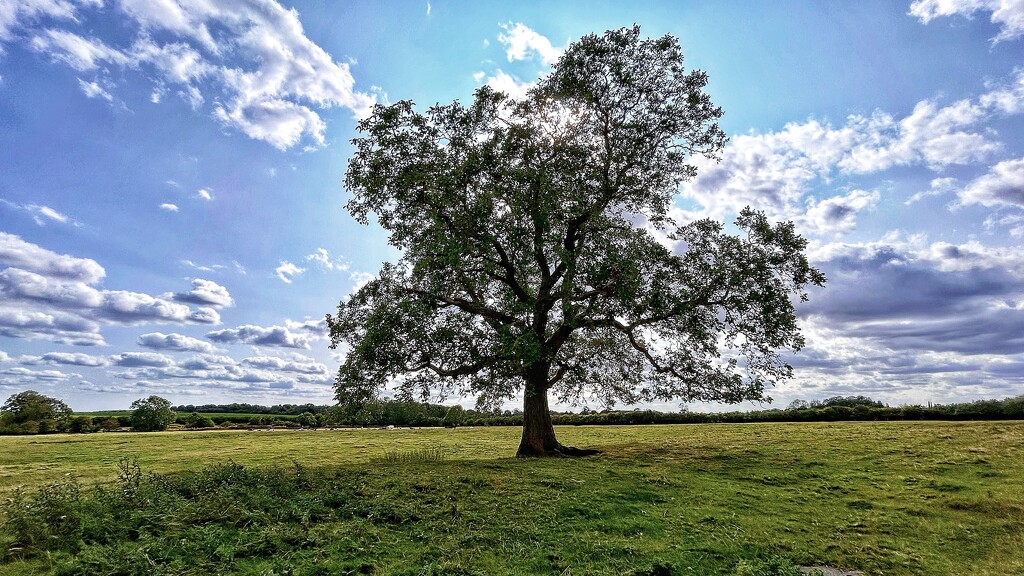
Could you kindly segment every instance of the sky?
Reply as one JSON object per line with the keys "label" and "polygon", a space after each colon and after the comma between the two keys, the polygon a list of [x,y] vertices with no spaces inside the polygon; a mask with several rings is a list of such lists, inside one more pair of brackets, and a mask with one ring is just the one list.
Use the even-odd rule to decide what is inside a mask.
{"label": "sky", "polygon": [[[421,111],[433,103],[468,102],[481,84],[520,95],[551,67],[567,44],[584,35],[639,23],[644,37],[678,36],[689,66],[709,73],[708,93],[725,112],[720,124],[731,138],[719,162],[695,157],[699,175],[679,188],[672,211],[679,223],[708,216],[729,222],[747,204],[795,224],[829,283],[798,309],[807,347],[789,358],[797,376],[771,390],[775,406],[838,395],[866,395],[892,405],[972,401],[1024,394],[1024,0],[867,0],[860,2],[468,2],[280,2],[261,0],[3,0],[0,4],[0,398],[30,389],[64,400],[75,410],[124,409],[135,399],[155,394],[177,403],[332,403],[332,381],[344,353],[328,349],[323,317],[397,255],[379,227],[358,225],[343,207],[349,196],[342,183],[357,124],[374,105],[413,99]],[[693,410],[722,409],[694,403]]]}

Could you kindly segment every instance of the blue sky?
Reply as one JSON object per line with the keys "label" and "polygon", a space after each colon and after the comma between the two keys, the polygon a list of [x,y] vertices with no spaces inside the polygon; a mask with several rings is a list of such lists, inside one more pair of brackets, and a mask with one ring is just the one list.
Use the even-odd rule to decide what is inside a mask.
{"label": "blue sky", "polygon": [[470,97],[481,84],[519,94],[547,70],[568,43],[585,34],[639,23],[645,36],[679,36],[689,65],[709,72],[711,97],[726,110],[721,125],[732,138],[719,163],[695,158],[699,176],[679,189],[674,216],[680,221],[707,216],[729,220],[746,204],[791,221],[811,240],[810,255],[831,281],[799,310],[808,346],[792,359],[798,376],[773,390],[776,403],[861,393],[892,404],[961,401],[1024,394],[1024,3],[1019,0],[919,0],[912,2],[647,2],[643,3],[455,2],[276,2],[267,0],[15,0],[0,4],[0,397],[30,388],[64,400],[77,410],[123,408],[136,398],[158,393],[176,403],[328,403],[341,354],[327,349],[321,318],[396,254],[379,228],[359,226],[345,211],[342,181],[357,120],[373,104],[412,99],[421,107]]}

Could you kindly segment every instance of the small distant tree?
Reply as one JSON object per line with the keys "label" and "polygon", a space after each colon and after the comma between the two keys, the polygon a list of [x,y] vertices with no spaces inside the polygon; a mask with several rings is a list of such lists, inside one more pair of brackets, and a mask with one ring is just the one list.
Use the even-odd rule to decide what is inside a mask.
{"label": "small distant tree", "polygon": [[466,418],[466,411],[459,405],[454,405],[448,409],[442,421],[444,426],[458,426],[463,424]]}
{"label": "small distant tree", "polygon": [[204,415],[198,414],[197,412],[193,412],[185,418],[185,426],[190,429],[207,428],[214,427],[215,425],[214,421],[209,417]]}
{"label": "small distant tree", "polygon": [[85,433],[94,432],[96,428],[93,423],[93,418],[86,416],[74,416],[69,420],[68,431],[75,433]]}
{"label": "small distant tree", "polygon": [[785,409],[791,411],[809,409],[810,405],[806,400],[796,399],[791,402]]}
{"label": "small distant tree", "polygon": [[169,425],[175,421],[176,415],[171,408],[171,403],[165,399],[154,395],[147,398],[137,400],[132,403],[131,426],[134,431],[165,431]]}
{"label": "small distant tree", "polygon": [[119,421],[116,417],[108,417],[100,420],[98,423],[99,428],[105,431],[111,431],[119,429],[121,425]]}
{"label": "small distant tree", "polygon": [[309,412],[304,412],[297,417],[298,424],[304,428],[316,428],[318,424],[317,417],[313,413]]}

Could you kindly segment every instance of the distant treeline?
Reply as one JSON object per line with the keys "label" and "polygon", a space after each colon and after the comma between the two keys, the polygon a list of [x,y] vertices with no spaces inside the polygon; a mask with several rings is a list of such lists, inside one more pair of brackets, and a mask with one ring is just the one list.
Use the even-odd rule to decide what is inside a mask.
{"label": "distant treeline", "polygon": [[[891,407],[863,396],[846,396],[813,401],[794,401],[785,409],[707,413],[684,411],[670,413],[650,410],[612,410],[592,411],[585,408],[581,413],[552,412],[553,423],[559,425],[697,424],[702,423],[868,421],[917,420],[979,420],[1024,419],[1024,396],[1000,400],[983,400],[975,402],[924,406],[918,405]],[[365,426],[428,426],[451,425],[488,426],[522,426],[521,411],[487,412],[430,404],[392,400],[372,402],[356,411],[331,408],[323,413],[331,424]]]}
{"label": "distant treeline", "polygon": [[[185,405],[173,407],[172,424],[189,429],[272,427],[301,428],[352,427],[522,426],[522,414],[520,410],[486,411],[419,402],[394,400],[375,400],[358,407],[329,406],[312,404],[263,406],[240,403],[221,405]],[[690,424],[711,423],[933,420],[979,420],[1024,419],[1024,395],[1002,400],[985,400],[963,403],[890,407],[864,396],[841,396],[811,401],[796,400],[784,409],[706,413],[684,411],[668,413],[649,410],[609,410],[595,411],[585,408],[579,413],[552,411],[552,420],[557,425]],[[0,434],[32,434],[62,432],[86,433],[134,428],[131,415],[123,413],[112,414],[76,415],[61,401],[28,391],[11,397],[0,411]]]}
{"label": "distant treeline", "polygon": [[172,406],[173,410],[178,413],[193,413],[244,414],[289,415],[296,416],[306,413],[316,414],[330,410],[332,407],[324,405],[305,404],[299,405],[287,404],[267,406],[244,403],[221,404],[207,404],[198,406],[188,405]]}

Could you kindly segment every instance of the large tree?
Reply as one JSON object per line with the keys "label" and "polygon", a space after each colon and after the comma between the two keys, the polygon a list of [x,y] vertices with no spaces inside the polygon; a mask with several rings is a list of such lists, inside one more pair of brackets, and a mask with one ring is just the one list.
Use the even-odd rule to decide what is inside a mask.
{"label": "large tree", "polygon": [[524,424],[518,456],[580,453],[557,442],[549,414],[549,394],[567,403],[589,396],[607,404],[666,400],[735,402],[766,399],[766,386],[792,374],[778,351],[802,347],[792,298],[806,298],[803,287],[825,281],[802,254],[806,244],[790,223],[770,224],[762,213],[747,208],[735,222],[739,235],[727,234],[722,223],[704,219],[678,226],[668,215],[679,184],[695,176],[691,155],[716,156],[727,140],[716,123],[722,112],[705,93],[706,73],[686,70],[676,38],[642,39],[637,26],[586,37],[571,45],[548,74],[520,100],[483,87],[468,106],[455,102],[416,113],[412,101],[377,107],[362,123],[344,183],[352,195],[346,207],[364,225],[374,216],[402,255],[326,317],[333,347],[343,344],[349,349],[336,381],[337,399],[343,404],[366,402],[389,382],[405,393],[475,394],[489,406],[523,394]]}

